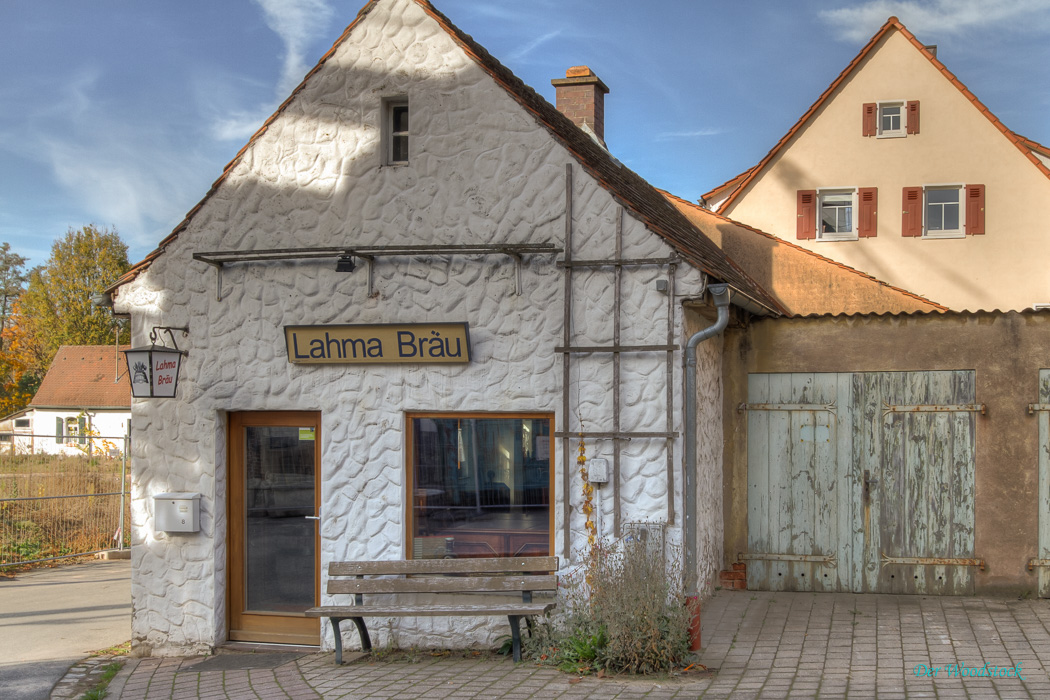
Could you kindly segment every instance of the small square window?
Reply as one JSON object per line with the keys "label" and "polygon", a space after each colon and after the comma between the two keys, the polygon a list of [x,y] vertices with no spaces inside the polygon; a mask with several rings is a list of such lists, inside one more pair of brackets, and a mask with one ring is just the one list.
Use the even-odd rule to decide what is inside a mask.
{"label": "small square window", "polygon": [[856,211],[856,190],[851,188],[818,191],[818,238],[824,240],[853,240],[857,238],[854,212]]}
{"label": "small square window", "polygon": [[407,164],[409,157],[409,106],[406,97],[384,100],[384,114],[383,135],[384,145],[384,164]]}
{"label": "small square window", "polygon": [[931,238],[947,238],[964,236],[964,215],[965,209],[961,205],[961,194],[962,188],[958,186],[937,186],[925,188],[924,217],[924,236]]}
{"label": "small square window", "polygon": [[906,115],[903,101],[878,102],[878,137],[906,137]]}

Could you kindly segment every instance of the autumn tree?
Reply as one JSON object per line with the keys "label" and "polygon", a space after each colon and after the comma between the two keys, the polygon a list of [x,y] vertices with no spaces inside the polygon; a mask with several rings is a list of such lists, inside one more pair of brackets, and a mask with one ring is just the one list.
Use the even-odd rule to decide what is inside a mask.
{"label": "autumn tree", "polygon": [[11,353],[7,351],[5,344],[12,316],[12,309],[25,288],[27,277],[25,269],[26,258],[11,251],[9,242],[1,242],[0,247],[0,416],[6,415],[26,405],[31,398],[35,388],[31,379],[26,377],[22,363]]}
{"label": "autumn tree", "polygon": [[[13,303],[24,291],[27,278],[25,268],[26,258],[11,251],[9,242],[1,242],[0,247],[0,331],[7,329]],[[0,333],[0,353],[4,348],[2,332]]]}
{"label": "autumn tree", "polygon": [[126,323],[118,322],[107,310],[94,307],[90,298],[116,281],[130,267],[126,247],[114,229],[89,225],[78,229],[70,228],[65,237],[54,242],[48,262],[30,271],[26,288],[14,306],[12,319],[7,334],[11,353],[23,366],[24,372],[39,383],[61,345],[96,345],[114,342],[115,333],[119,334],[121,342],[128,343],[129,331]]}

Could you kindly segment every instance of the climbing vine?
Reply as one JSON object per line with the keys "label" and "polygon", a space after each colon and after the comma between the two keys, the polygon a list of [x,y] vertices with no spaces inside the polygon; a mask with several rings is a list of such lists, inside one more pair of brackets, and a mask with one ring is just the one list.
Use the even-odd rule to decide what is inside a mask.
{"label": "climbing vine", "polygon": [[578,450],[577,464],[578,464],[582,481],[583,499],[582,510],[585,516],[585,526],[589,549],[593,551],[597,545],[597,529],[593,518],[594,510],[593,500],[594,488],[588,478],[588,471],[586,465],[586,451],[584,439],[581,434]]}

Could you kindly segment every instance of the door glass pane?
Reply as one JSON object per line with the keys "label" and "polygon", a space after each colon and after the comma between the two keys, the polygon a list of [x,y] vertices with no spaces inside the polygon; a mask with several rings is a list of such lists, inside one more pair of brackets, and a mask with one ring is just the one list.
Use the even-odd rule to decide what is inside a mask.
{"label": "door glass pane", "polygon": [[313,606],[315,595],[315,521],[305,516],[314,516],[314,490],[315,438],[313,427],[250,426],[245,428],[246,513],[245,533],[246,609],[250,611],[301,612]]}

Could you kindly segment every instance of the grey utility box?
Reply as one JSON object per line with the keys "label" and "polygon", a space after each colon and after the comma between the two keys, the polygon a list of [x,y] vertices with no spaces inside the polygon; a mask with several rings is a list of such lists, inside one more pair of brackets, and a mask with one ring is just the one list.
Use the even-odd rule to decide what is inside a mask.
{"label": "grey utility box", "polygon": [[607,459],[601,458],[593,458],[586,461],[586,465],[588,469],[588,482],[595,484],[604,484],[609,482],[609,463]]}
{"label": "grey utility box", "polygon": [[200,493],[163,493],[154,495],[155,531],[178,532],[198,532],[200,528]]}

